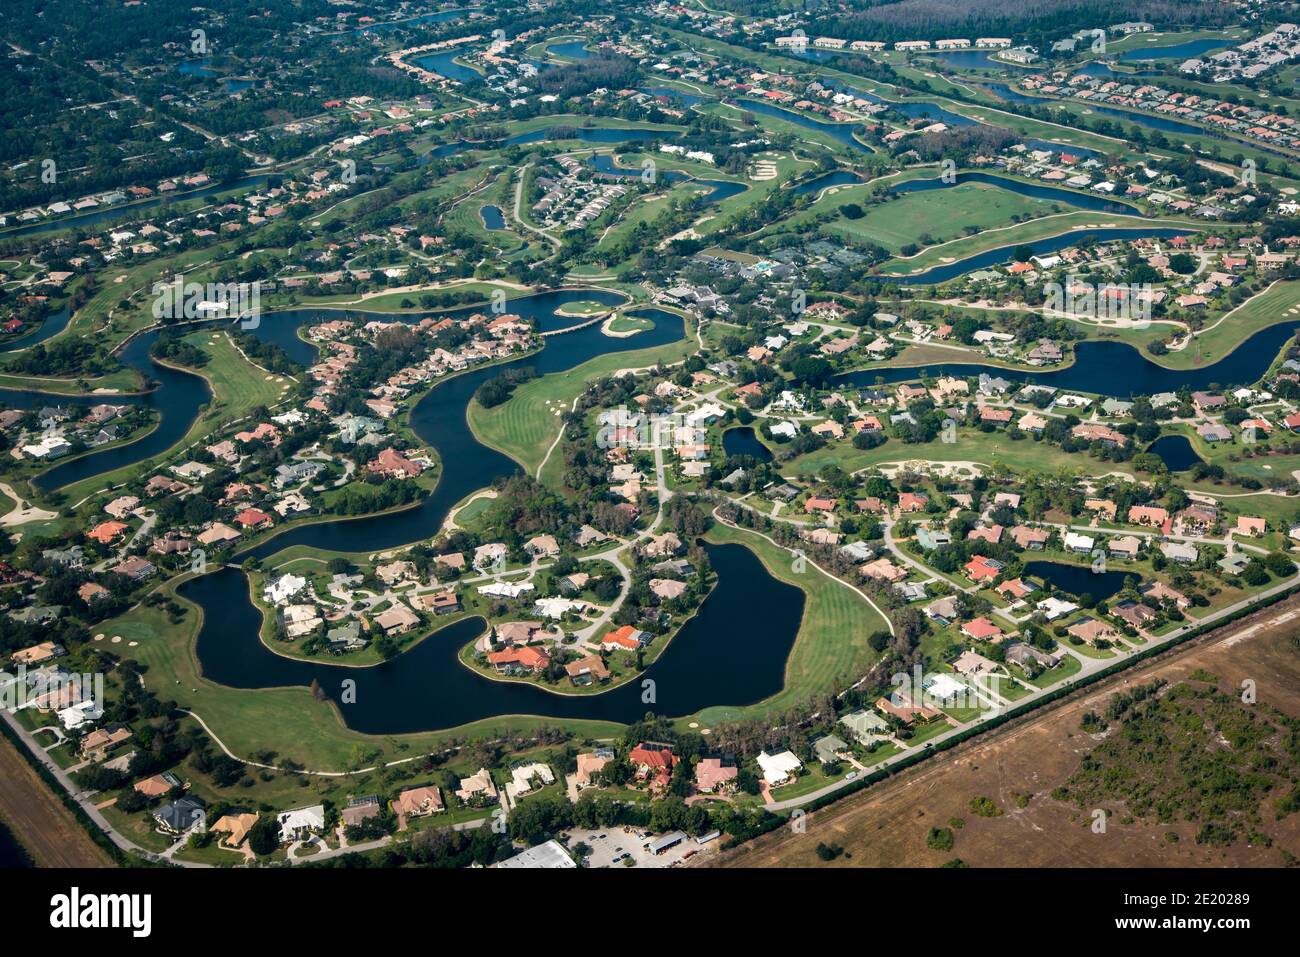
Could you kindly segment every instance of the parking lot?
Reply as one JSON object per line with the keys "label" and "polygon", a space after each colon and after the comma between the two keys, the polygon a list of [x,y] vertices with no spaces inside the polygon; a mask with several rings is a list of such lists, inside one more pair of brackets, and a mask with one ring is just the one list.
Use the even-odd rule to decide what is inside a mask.
{"label": "parking lot", "polygon": [[707,853],[715,853],[721,840],[715,840],[705,845],[699,845],[693,837],[685,837],[682,842],[658,855],[653,854],[644,846],[654,841],[658,836],[640,829],[615,827],[595,830],[575,830],[567,832],[568,846],[571,850],[581,842],[592,848],[586,859],[586,866],[593,868],[633,866],[637,867],[662,868],[674,866],[687,858]]}

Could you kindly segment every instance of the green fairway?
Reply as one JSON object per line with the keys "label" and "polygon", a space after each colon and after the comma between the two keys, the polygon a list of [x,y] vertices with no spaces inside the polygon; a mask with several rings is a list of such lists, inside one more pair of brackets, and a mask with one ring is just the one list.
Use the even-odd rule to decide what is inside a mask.
{"label": "green fairway", "polygon": [[480,441],[512,457],[530,474],[535,474],[559,433],[559,416],[569,411],[575,398],[594,380],[622,369],[643,368],[662,362],[671,363],[684,359],[694,344],[693,329],[688,322],[687,337],[677,342],[641,350],[612,353],[594,358],[566,372],[548,375],[523,383],[506,402],[489,409],[474,400],[466,410],[469,424]]}
{"label": "green fairway", "polygon": [[861,677],[879,656],[867,643],[869,636],[888,627],[886,621],[857,592],[809,564],[800,574],[793,571],[791,554],[754,532],[716,523],[706,536],[709,542],[742,544],[755,553],[769,573],[785,583],[795,585],[806,594],[801,625],[787,663],[783,690],[769,699],[747,707],[715,707],[702,710],[697,717],[701,723],[756,718],[807,700],[812,695],[828,692],[836,685],[844,687]]}
{"label": "green fairway", "polygon": [[[913,244],[926,245],[1009,225],[1025,219],[1041,217],[1064,211],[1065,205],[1032,198],[982,183],[962,183],[946,189],[906,194],[878,205],[865,207],[865,215],[853,220],[844,215],[843,206],[852,203],[855,190],[847,190],[826,197],[838,214],[826,227],[851,241],[878,244],[894,252]],[[822,202],[813,207],[821,212]]]}

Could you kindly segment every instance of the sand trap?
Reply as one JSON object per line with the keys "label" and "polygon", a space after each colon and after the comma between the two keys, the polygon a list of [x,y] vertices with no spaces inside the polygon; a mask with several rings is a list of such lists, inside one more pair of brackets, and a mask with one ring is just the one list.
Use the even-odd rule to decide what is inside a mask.
{"label": "sand trap", "polygon": [[122,642],[122,636],[116,635],[111,638],[111,643],[116,644]]}

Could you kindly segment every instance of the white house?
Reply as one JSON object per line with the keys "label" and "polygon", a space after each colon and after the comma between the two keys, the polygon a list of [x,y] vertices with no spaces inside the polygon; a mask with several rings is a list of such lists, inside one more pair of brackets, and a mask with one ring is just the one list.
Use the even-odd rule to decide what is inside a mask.
{"label": "white house", "polygon": [[1071,613],[1080,607],[1076,604],[1051,596],[1037,603],[1036,609],[1043,613],[1049,621],[1054,621]]}
{"label": "white house", "polygon": [[301,839],[309,833],[323,830],[325,825],[325,811],[323,805],[314,805],[288,810],[279,814],[277,818],[281,828],[281,843],[288,843]]}
{"label": "white house", "polygon": [[685,420],[687,425],[692,428],[706,427],[724,416],[726,410],[715,403],[706,403],[699,408],[687,414]]}
{"label": "white house", "polygon": [[289,573],[269,583],[264,590],[263,596],[267,602],[278,606],[284,604],[308,586],[307,578]]}
{"label": "white house", "polygon": [[945,703],[967,692],[966,686],[949,674],[934,674],[927,678],[923,685],[924,690],[935,699],[941,703]]}
{"label": "white house", "polygon": [[802,765],[798,758],[789,750],[772,755],[763,752],[757,757],[757,761],[763,773],[764,778],[770,786],[778,786],[788,782],[794,773],[801,769]]}
{"label": "white house", "polygon": [[1086,553],[1091,552],[1094,546],[1095,539],[1093,537],[1073,532],[1067,532],[1064,539],[1064,544],[1067,551],[1079,553]]}
{"label": "white house", "polygon": [[775,424],[770,427],[770,431],[772,435],[792,439],[798,435],[799,428],[796,423],[789,421],[783,421]]}

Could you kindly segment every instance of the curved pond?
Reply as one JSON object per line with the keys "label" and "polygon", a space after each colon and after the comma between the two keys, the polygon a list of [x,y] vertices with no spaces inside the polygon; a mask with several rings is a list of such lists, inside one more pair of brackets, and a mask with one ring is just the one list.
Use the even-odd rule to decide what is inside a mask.
{"label": "curved pond", "polygon": [[[153,431],[137,441],[92,452],[57,465],[32,481],[40,489],[54,489],[162,454],[181,440],[198,416],[201,407],[211,400],[211,391],[202,376],[155,363],[149,353],[160,332],[156,330],[136,336],[118,355],[122,364],[159,383],[155,389],[143,395],[96,394],[79,396],[60,396],[34,391],[0,389],[0,404],[16,408],[38,408],[50,405],[92,405],[102,403],[142,405],[157,410],[161,418]],[[268,314],[253,333],[262,340],[281,346],[295,361],[307,365],[315,361],[315,348],[297,336],[300,325],[352,315],[383,321],[413,321],[428,314],[398,315],[388,313],[311,309],[300,309]],[[507,309],[535,322],[543,333],[561,330],[586,321],[581,317],[555,315],[558,308],[571,302],[592,301],[611,307],[626,303],[626,297],[613,290],[593,289],[589,290],[560,290],[509,300]],[[461,318],[486,308],[480,305],[455,309],[444,314]],[[639,335],[631,349],[655,344],[653,333]],[[187,325],[191,331],[221,322]]]}
{"label": "curved pond", "polygon": [[774,456],[770,449],[760,440],[752,427],[740,426],[723,431],[722,440],[724,452],[729,456],[749,456],[761,462],[770,462]]}
{"label": "curved pond", "polygon": [[958,69],[974,70],[978,69],[993,70],[1008,70],[1013,69],[1030,70],[1041,69],[1035,66],[1012,63],[993,59],[992,53],[997,51],[979,50],[958,50],[956,51],[939,51],[931,54],[934,58],[942,61]]}
{"label": "curved pond", "polygon": [[867,278],[876,281],[909,285],[924,285],[944,282],[969,272],[1012,261],[1017,250],[1028,247],[1036,255],[1055,252],[1084,243],[1102,242],[1143,238],[1170,238],[1185,234],[1189,231],[1165,227],[1123,227],[1090,229],[1068,232],[1061,235],[1031,242],[999,247],[953,262],[933,267],[923,272],[909,275],[873,275]]}
{"label": "curved pond", "polygon": [[491,204],[480,207],[480,216],[486,229],[496,231],[505,229],[506,227],[504,216],[500,207]]}
{"label": "curved pond", "polygon": [[817,194],[827,188],[837,186],[862,183],[862,179],[856,174],[847,170],[834,170],[791,188],[796,195]]}
{"label": "curved pond", "polygon": [[1194,370],[1170,370],[1150,361],[1137,349],[1127,344],[1113,341],[1084,341],[1074,345],[1075,361],[1071,366],[1048,372],[999,368],[980,363],[944,363],[919,367],[886,367],[860,370],[835,377],[837,382],[863,387],[913,380],[923,376],[977,376],[981,373],[991,373],[1013,382],[1041,384],[1069,391],[1078,391],[1125,399],[1135,396],[1182,389],[1197,390],[1254,384],[1266,373],[1274,358],[1300,327],[1300,319],[1261,329],[1217,363]]}
{"label": "curved pond", "polygon": [[[742,182],[696,178],[678,170],[668,169],[656,170],[656,175],[670,184],[690,180],[711,190],[704,199],[710,204],[719,202],[727,198],[744,192],[748,187]],[[639,178],[643,171],[639,168],[619,166],[612,155],[602,153],[593,155],[589,161],[590,166],[605,175],[623,178]]]}
{"label": "curved pond", "polygon": [[979,183],[1007,190],[1024,196],[1052,202],[1059,202],[1085,210],[1125,215],[1142,216],[1142,211],[1131,204],[1103,197],[1047,185],[1026,183],[1021,181],[982,172],[963,172],[957,174],[953,183],[946,183],[941,179],[916,179],[903,182],[891,187],[891,192],[901,195],[906,193],[930,191],[964,183]]}
{"label": "curved pond", "polygon": [[[644,675],[655,682],[655,703],[645,704],[641,679],[599,695],[561,696],[529,685],[496,681],[475,674],[457,660],[459,649],[484,631],[483,619],[467,618],[446,627],[393,660],[365,669],[286,658],[269,650],[259,639],[260,614],[248,597],[246,578],[236,569],[227,568],[185,583],[179,592],[206,612],[195,648],[205,677],[221,684],[244,689],[310,685],[313,680],[336,702],[344,679],[356,681],[355,703],[339,705],[348,728],[369,734],[394,734],[442,729],[504,714],[633,722],[650,710],[659,714],[687,715],[709,706],[740,706],[755,703],[782,690],[786,662],[803,614],[804,592],[771,577],[758,559],[742,545],[704,545],[717,576],[717,586]],[[738,641],[743,641],[743,667],[738,666]]]}
{"label": "curved pond", "polygon": [[1023,93],[1004,83],[982,83],[981,87],[1006,101],[1013,103],[1046,104],[1052,102],[1043,97]]}
{"label": "curved pond", "polygon": [[875,152],[870,146],[860,141],[853,135],[854,125],[817,120],[810,117],[763,102],[741,97],[737,104],[742,110],[761,114],[782,120],[804,128],[820,132],[853,149],[868,153]]}
{"label": "curved pond", "polygon": [[[945,108],[934,102],[917,100],[887,100],[874,94],[834,80],[825,80],[825,85],[829,87],[889,108],[913,120],[926,119],[937,121],[952,127],[959,127],[981,125],[979,121]],[[1026,138],[1022,141],[1030,148],[1058,152],[1067,152],[1077,156],[1092,157],[1099,155],[1098,151],[1042,139]]]}
{"label": "curved pond", "polygon": [[1175,133],[1184,135],[1201,136],[1208,136],[1208,130],[1193,125],[1172,120],[1162,116],[1157,116],[1094,104],[1088,104],[1086,108],[1093,113],[1105,115],[1163,132]]}
{"label": "curved pond", "polygon": [[648,86],[640,88],[642,91],[652,96],[677,100],[684,106],[689,108],[701,102],[704,102],[710,98],[671,87],[660,87]]}
{"label": "curved pond", "polygon": [[1165,46],[1148,46],[1124,51],[1118,55],[1118,60],[1122,62],[1147,61],[1163,59],[1188,59],[1197,57],[1204,53],[1235,42],[1226,38],[1203,38],[1178,44]]}
{"label": "curved pond", "polygon": [[1095,571],[1089,566],[1078,566],[1061,562],[1040,560],[1027,562],[1024,567],[1024,574],[1050,582],[1054,587],[1077,597],[1087,594],[1099,601],[1107,600],[1124,588],[1124,580],[1132,573],[1120,571]]}
{"label": "curved pond", "polygon": [[483,75],[471,68],[456,62],[456,58],[470,49],[470,44],[462,44],[446,50],[413,58],[412,62],[422,68],[454,81],[464,84],[474,84],[483,81]]}
{"label": "curved pond", "polygon": [[549,44],[546,48],[547,52],[561,57],[565,57],[576,60],[585,60],[591,58],[592,52],[586,49],[587,39],[565,41]]}
{"label": "curved pond", "polygon": [[1186,436],[1179,434],[1162,435],[1145,450],[1159,457],[1171,472],[1185,471],[1204,463]]}
{"label": "curved pond", "polygon": [[49,339],[66,329],[71,317],[70,307],[65,305],[62,309],[46,317],[40,324],[4,343],[2,347],[4,351],[17,352]]}
{"label": "curved pond", "polygon": [[17,408],[38,408],[46,406],[69,405],[85,406],[103,403],[140,405],[157,410],[160,417],[154,430],[136,441],[95,451],[55,466],[31,482],[40,489],[54,489],[161,454],[179,442],[195,420],[202,406],[211,400],[211,392],[205,379],[198,375],[161,365],[153,361],[149,353],[160,332],[154,331],[136,336],[119,354],[121,364],[157,381],[157,388],[145,394],[132,396],[101,394],[67,397],[32,391],[0,390],[0,403]]}
{"label": "curved pond", "polygon": [[[450,508],[468,494],[518,470],[517,464],[505,454],[480,444],[467,423],[465,412],[477,386],[511,368],[533,368],[539,375],[565,371],[594,357],[612,352],[640,350],[682,339],[685,330],[681,318],[660,310],[648,309],[637,312],[655,321],[654,327],[628,339],[613,339],[601,333],[598,323],[548,340],[541,352],[500,364],[480,368],[446,379],[432,389],[411,411],[411,426],[422,441],[438,451],[443,467],[436,489],[414,508],[387,515],[302,526],[275,537],[247,552],[262,559],[291,545],[365,552],[382,550],[433,536],[438,532]],[[573,292],[573,299],[602,300],[593,291]],[[514,301],[509,308],[520,312]],[[606,297],[618,294],[603,290]]]}

